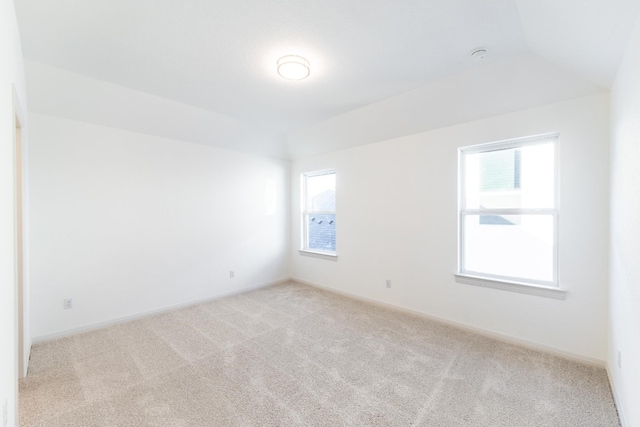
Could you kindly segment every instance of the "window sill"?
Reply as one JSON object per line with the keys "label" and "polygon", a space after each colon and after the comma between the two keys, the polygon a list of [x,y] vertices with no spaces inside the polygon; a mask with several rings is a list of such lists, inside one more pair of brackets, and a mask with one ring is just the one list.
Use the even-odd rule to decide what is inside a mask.
{"label": "window sill", "polygon": [[305,249],[299,249],[298,251],[300,255],[305,256],[316,258],[324,259],[328,260],[337,261],[337,255],[336,253],[316,251]]}
{"label": "window sill", "polygon": [[500,280],[458,273],[453,275],[456,277],[456,282],[460,283],[491,288],[527,294],[547,297],[557,299],[565,299],[567,291],[558,287],[530,284],[521,282]]}

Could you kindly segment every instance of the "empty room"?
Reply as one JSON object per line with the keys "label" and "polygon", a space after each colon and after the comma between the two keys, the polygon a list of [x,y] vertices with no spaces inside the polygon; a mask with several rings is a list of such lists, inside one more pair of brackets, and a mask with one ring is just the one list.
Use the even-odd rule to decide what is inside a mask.
{"label": "empty room", "polygon": [[640,427],[640,0],[341,0],[133,1],[111,0],[0,0],[0,229],[0,395],[2,427],[107,426],[422,426],[605,426]]}

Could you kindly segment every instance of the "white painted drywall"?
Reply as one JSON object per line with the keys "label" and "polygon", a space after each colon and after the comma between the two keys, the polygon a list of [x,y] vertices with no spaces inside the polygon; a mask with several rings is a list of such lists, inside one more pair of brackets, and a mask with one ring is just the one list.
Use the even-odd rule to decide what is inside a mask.
{"label": "white painted drywall", "polygon": [[[2,403],[7,402],[7,426],[17,426],[17,388],[16,331],[15,276],[16,272],[15,257],[14,223],[15,219],[14,140],[14,99],[26,112],[27,102],[21,48],[13,1],[9,0],[0,0],[0,7],[0,216],[0,288],[0,424],[2,420]],[[27,133],[27,125],[23,123],[23,139],[26,143]]]}
{"label": "white painted drywall", "polygon": [[[611,95],[611,239],[610,246],[611,294],[611,317],[609,365],[613,387],[618,399],[618,411],[628,427],[640,425],[640,221],[640,20],[639,20],[620,67]],[[622,351],[621,367],[618,366],[618,350]]]}
{"label": "white painted drywall", "polygon": [[[31,114],[30,180],[31,226],[32,332],[34,340],[95,324],[254,286],[288,277],[288,194],[289,162],[180,141],[165,139],[118,129],[37,114]],[[73,298],[74,309],[63,310],[64,298]],[[229,276],[231,269],[236,273],[232,280]]]}
{"label": "white painted drywall", "polygon": [[278,132],[253,125],[248,122],[143,92],[85,76],[36,62],[27,60],[25,64],[27,80],[29,85],[29,107],[31,112],[97,124],[173,139],[279,158],[289,157],[284,135]]}
{"label": "white painted drywall", "polygon": [[632,32],[635,21],[640,11],[640,3],[636,0],[590,1],[586,3],[582,0],[516,0],[521,22],[530,50],[571,71],[577,75],[583,76],[605,87],[611,87],[618,65],[623,54],[625,44]]}
{"label": "white painted drywall", "polygon": [[536,55],[523,55],[486,63],[478,62],[463,72],[445,77],[426,85],[308,126],[297,129],[288,133],[289,151],[292,158],[300,158],[405,136],[502,114],[603,92],[603,88],[567,70]]}
{"label": "white painted drywall", "polygon": [[[299,173],[330,168],[337,170],[337,260],[333,261],[292,253],[292,276],[300,279],[523,340],[567,353],[603,362],[607,358],[608,290],[608,201],[609,111],[608,94],[599,94],[511,113],[387,141],[295,160],[292,165],[292,244],[295,249],[300,245]],[[457,147],[556,131],[560,132],[559,282],[567,291],[566,300],[561,300],[457,283],[453,275],[457,267]],[[385,279],[392,280],[392,289],[385,288]]]}

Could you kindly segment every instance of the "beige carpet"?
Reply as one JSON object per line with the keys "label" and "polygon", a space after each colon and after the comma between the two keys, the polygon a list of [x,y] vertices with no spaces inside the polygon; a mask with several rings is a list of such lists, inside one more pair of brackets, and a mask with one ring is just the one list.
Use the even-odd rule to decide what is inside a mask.
{"label": "beige carpet", "polygon": [[493,340],[430,321],[390,311],[298,284],[284,284],[80,335],[34,346],[28,376],[20,384],[20,417],[22,426],[332,426],[619,426],[605,371]]}

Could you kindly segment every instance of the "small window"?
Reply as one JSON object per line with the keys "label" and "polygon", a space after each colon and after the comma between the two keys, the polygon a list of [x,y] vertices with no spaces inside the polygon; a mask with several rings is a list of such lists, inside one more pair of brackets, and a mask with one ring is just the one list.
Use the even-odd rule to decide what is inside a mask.
{"label": "small window", "polygon": [[335,170],[303,173],[302,176],[302,250],[335,255],[336,251],[336,175]]}
{"label": "small window", "polygon": [[557,286],[557,265],[556,148],[558,135],[554,134],[460,148],[459,266],[459,274],[520,283],[549,286]]}

